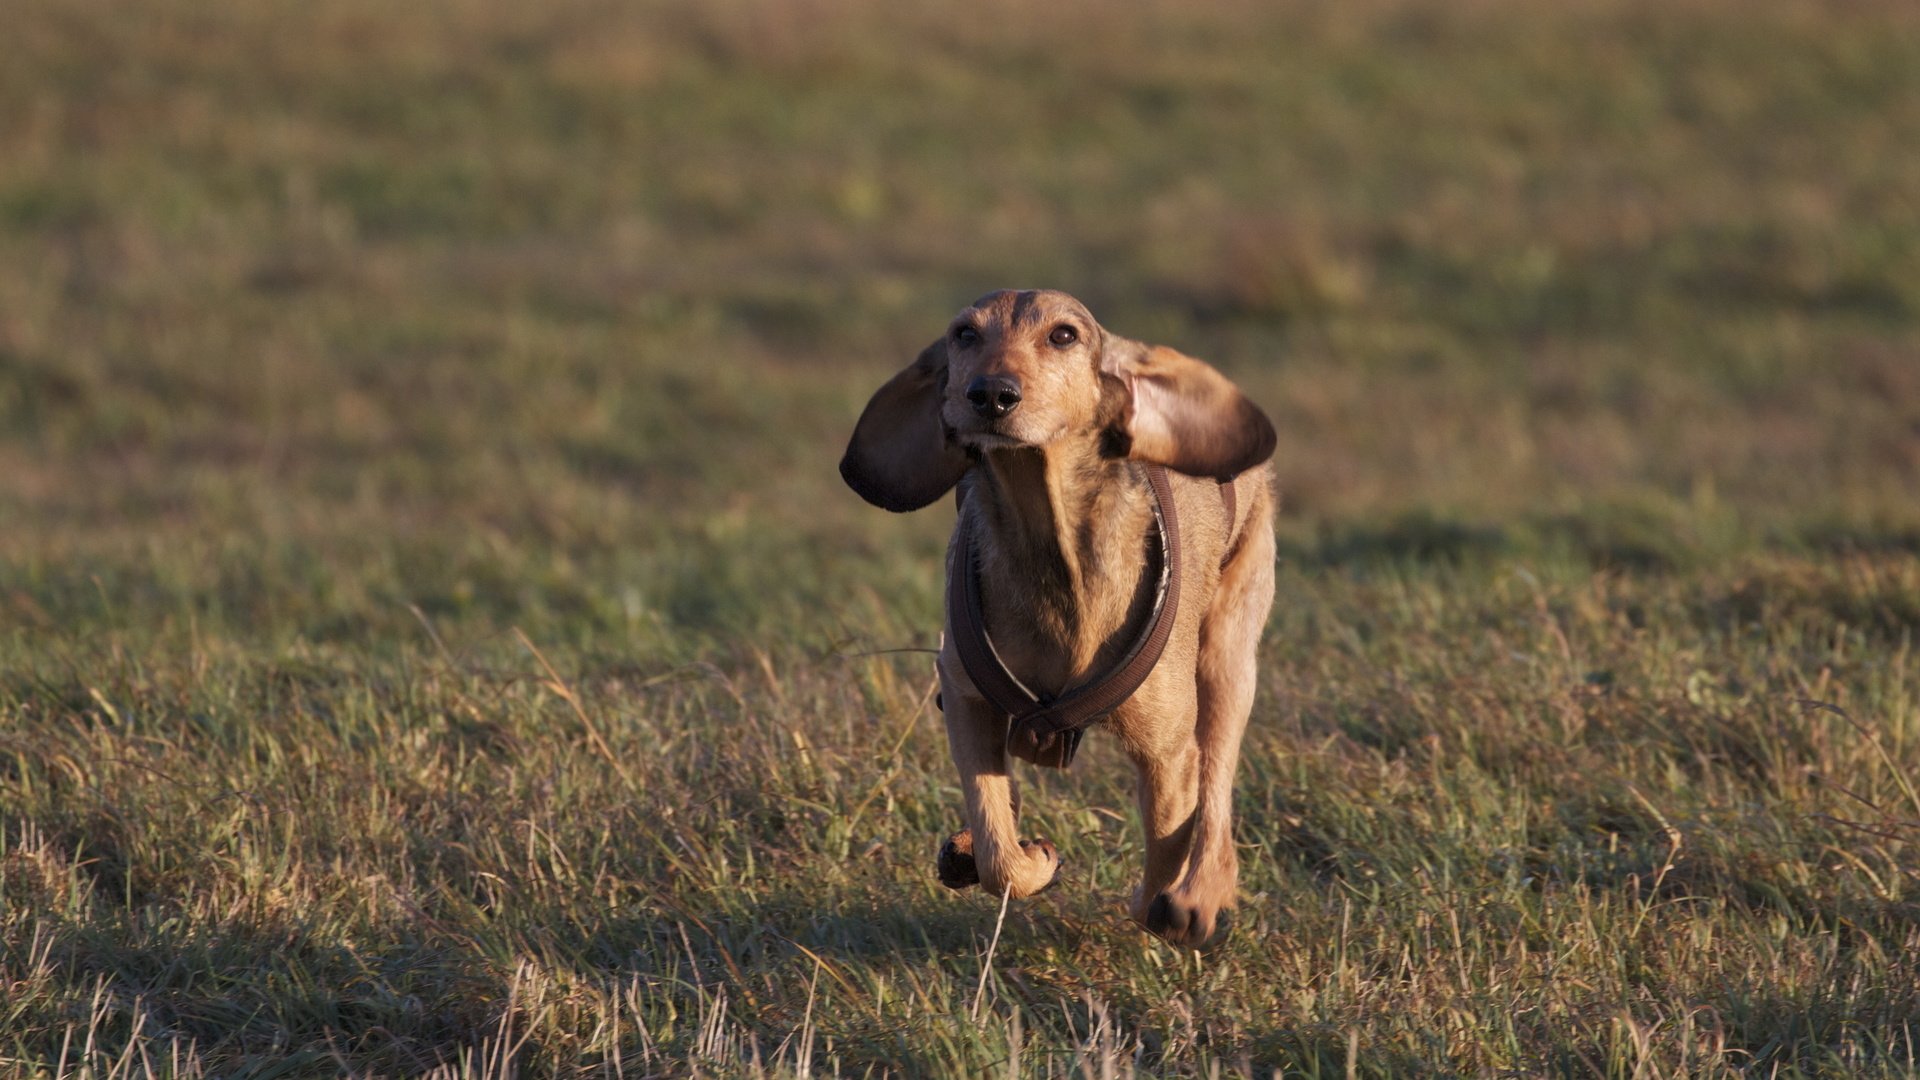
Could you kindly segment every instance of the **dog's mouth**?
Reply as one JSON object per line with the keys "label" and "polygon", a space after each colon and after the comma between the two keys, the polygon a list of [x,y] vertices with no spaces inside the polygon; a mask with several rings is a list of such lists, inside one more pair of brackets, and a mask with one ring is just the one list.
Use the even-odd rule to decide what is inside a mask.
{"label": "dog's mouth", "polygon": [[1028,445],[1025,441],[1000,433],[988,431],[956,431],[955,440],[962,446],[979,450],[989,450],[1022,447]]}
{"label": "dog's mouth", "polygon": [[1027,446],[1030,442],[1013,434],[1008,430],[1014,418],[986,419],[969,414],[954,419],[943,417],[949,439],[958,446],[971,450],[984,451]]}

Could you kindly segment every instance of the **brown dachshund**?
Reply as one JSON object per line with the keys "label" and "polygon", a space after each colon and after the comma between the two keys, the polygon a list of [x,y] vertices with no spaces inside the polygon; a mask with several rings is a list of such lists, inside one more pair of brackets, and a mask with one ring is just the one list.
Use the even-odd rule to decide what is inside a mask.
{"label": "brown dachshund", "polygon": [[[896,513],[921,508],[959,485],[959,513],[948,557],[948,612],[938,668],[950,752],[961,776],[967,825],[941,852],[941,880],[1024,898],[1052,884],[1060,865],[1052,844],[1019,838],[1008,754],[1063,766],[1086,723],[1087,702],[1130,671],[1139,684],[1117,705],[1095,716],[1117,737],[1135,766],[1146,844],[1144,873],[1129,908],[1132,919],[1171,942],[1197,947],[1212,938],[1236,895],[1238,864],[1232,836],[1232,784],[1256,685],[1256,647],[1274,595],[1271,466],[1276,434],[1267,418],[1224,376],[1200,360],[1112,335],[1074,297],[1050,290],[989,293],[957,315],[946,333],[876,392],[857,423],[840,471],[865,500]],[[1026,694],[1009,703],[1007,685]]]}

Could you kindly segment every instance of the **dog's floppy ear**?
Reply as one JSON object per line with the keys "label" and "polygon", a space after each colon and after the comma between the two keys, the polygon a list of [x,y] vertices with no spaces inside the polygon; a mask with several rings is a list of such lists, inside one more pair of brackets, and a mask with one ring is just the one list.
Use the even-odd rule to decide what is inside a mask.
{"label": "dog's floppy ear", "polygon": [[947,377],[946,345],[944,337],[923,350],[915,360],[876,391],[857,422],[839,469],[843,478],[854,491],[871,504],[893,512],[907,512],[926,506],[952,488],[970,465],[962,449],[949,441],[940,413]]}
{"label": "dog's floppy ear", "polygon": [[1230,380],[1208,364],[1165,347],[1108,338],[1101,356],[1103,448],[1108,454],[1156,463],[1186,474],[1226,480],[1268,459],[1278,439],[1270,420]]}

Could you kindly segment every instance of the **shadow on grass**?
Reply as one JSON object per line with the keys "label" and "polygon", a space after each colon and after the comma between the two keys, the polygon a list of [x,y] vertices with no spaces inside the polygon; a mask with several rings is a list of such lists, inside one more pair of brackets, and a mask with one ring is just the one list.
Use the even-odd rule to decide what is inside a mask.
{"label": "shadow on grass", "polygon": [[1822,987],[1801,994],[1783,995],[1774,987],[1736,980],[1682,1009],[1656,1006],[1640,1008],[1629,1018],[1615,1004],[1597,1005],[1574,1016],[1533,1023],[1535,1037],[1526,1040],[1545,1049],[1526,1069],[1552,1075],[1693,1075],[1909,1077],[1920,1060],[1910,1040],[1875,1034],[1906,1029],[1919,1006],[1910,977],[1870,986]]}
{"label": "shadow on grass", "polygon": [[1596,568],[1651,574],[1680,570],[1699,557],[1694,545],[1678,532],[1676,523],[1633,512],[1524,518],[1504,525],[1457,520],[1421,510],[1378,523],[1324,527],[1313,543],[1280,540],[1280,558],[1305,565],[1338,568],[1383,564],[1474,565],[1511,557],[1565,552]]}
{"label": "shadow on grass", "polygon": [[1920,555],[1920,526],[1866,526],[1831,523],[1802,529],[1798,534],[1798,541],[1817,553],[1841,555],[1866,554],[1895,554]]}
{"label": "shadow on grass", "polygon": [[1879,984],[1858,986],[1824,986],[1800,995],[1780,995],[1775,987],[1750,984],[1730,985],[1717,1001],[1710,1001],[1730,1051],[1742,1051],[1748,1075],[1805,1074],[1865,1076],[1911,1076],[1920,1059],[1910,1038],[1881,1040],[1872,1033],[1911,1029],[1913,1019],[1920,1011],[1920,981],[1908,962],[1904,978],[1897,970]]}
{"label": "shadow on grass", "polygon": [[509,987],[478,955],[447,941],[412,940],[397,928],[386,947],[361,948],[294,922],[259,922],[229,917],[213,927],[187,928],[155,907],[58,929],[50,956],[60,972],[61,991],[37,1004],[43,1021],[30,1036],[16,1031],[16,1045],[54,1061],[75,1022],[99,1046],[123,1046],[134,1040],[192,1046],[200,1058],[222,1074],[247,1075],[264,1066],[306,1063],[376,1074],[416,1074],[448,1062],[497,1033]]}
{"label": "shadow on grass", "polygon": [[1513,541],[1503,528],[1442,519],[1424,511],[1397,517],[1381,524],[1326,528],[1312,545],[1281,543],[1282,559],[1329,567],[1399,562],[1458,562],[1496,557],[1511,549]]}

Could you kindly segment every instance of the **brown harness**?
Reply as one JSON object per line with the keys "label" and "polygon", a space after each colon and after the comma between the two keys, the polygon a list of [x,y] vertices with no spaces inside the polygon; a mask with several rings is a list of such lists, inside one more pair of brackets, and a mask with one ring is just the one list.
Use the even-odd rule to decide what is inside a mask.
{"label": "brown harness", "polygon": [[[1034,694],[1005,667],[987,632],[970,529],[961,529],[946,598],[955,636],[955,648],[970,681],[993,708],[1008,718],[1007,749],[1041,766],[1064,768],[1070,765],[1086,728],[1107,716],[1132,696],[1149,676],[1160,657],[1176,623],[1181,590],[1180,527],[1166,467],[1149,464],[1144,467],[1154,498],[1154,513],[1157,526],[1159,573],[1153,608],[1141,631],[1113,669],[1056,697]],[[1228,549],[1230,553],[1237,506],[1232,481],[1218,485],[1228,520]]]}

